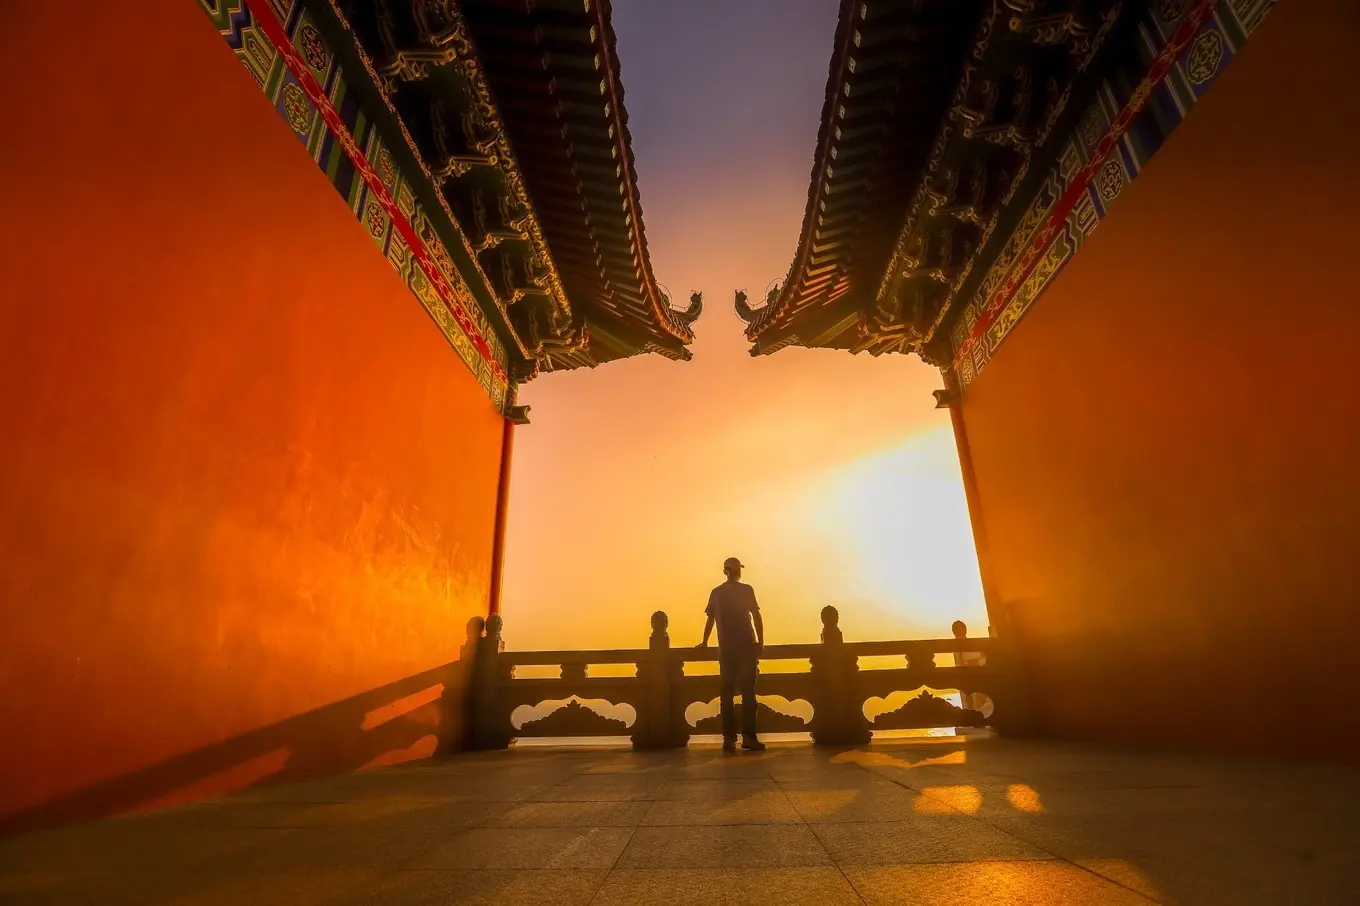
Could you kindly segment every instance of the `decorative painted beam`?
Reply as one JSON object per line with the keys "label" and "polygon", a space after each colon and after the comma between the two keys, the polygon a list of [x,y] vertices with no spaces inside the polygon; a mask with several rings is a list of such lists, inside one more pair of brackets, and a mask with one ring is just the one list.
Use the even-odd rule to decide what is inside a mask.
{"label": "decorative painted beam", "polygon": [[1154,7],[1154,21],[1144,25],[1140,40],[1155,56],[1144,77],[1121,105],[1114,102],[1115,90],[1107,84],[1083,119],[1045,184],[983,280],[975,299],[962,309],[951,333],[953,361],[943,370],[947,387],[967,388],[994,357],[1002,342],[1098,225],[1127,184],[1139,174],[1153,152],[1139,149],[1131,133],[1140,114],[1152,103],[1171,121],[1162,139],[1181,122],[1273,5],[1274,0],[1163,0]]}
{"label": "decorative painted beam", "polygon": [[327,177],[350,205],[353,213],[499,409],[505,406],[510,385],[506,352],[413,193],[410,176],[401,171],[370,117],[360,108],[332,52],[299,0],[198,0],[210,19]]}

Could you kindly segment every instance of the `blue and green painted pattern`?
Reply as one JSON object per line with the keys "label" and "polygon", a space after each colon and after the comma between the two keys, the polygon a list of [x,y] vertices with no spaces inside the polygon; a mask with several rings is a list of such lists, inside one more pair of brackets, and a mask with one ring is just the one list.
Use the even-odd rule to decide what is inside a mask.
{"label": "blue and green painted pattern", "polygon": [[[983,342],[968,343],[980,314],[995,295],[1081,167],[1091,159],[1092,152],[1137,88],[1138,78],[1112,78],[1100,85],[1096,100],[1079,122],[1040,190],[955,323],[951,337],[956,356],[954,367],[943,369],[948,386],[967,387],[990,362],[1007,336],[1107,214],[1108,210],[1205,93],[1270,10],[1276,0],[1224,0],[1179,57],[1167,78],[1163,80],[1068,216],[1063,227],[1000,316],[987,329]],[[1192,0],[1165,0],[1152,4],[1139,30],[1139,59],[1146,66],[1160,54]]]}
{"label": "blue and green painted pattern", "polygon": [[[237,57],[346,203],[370,237],[435,323],[497,408],[506,405],[507,385],[476,348],[442,302],[364,180],[255,19],[246,0],[198,0]],[[428,213],[416,198],[412,180],[399,165],[372,118],[360,104],[335,57],[300,0],[250,0],[255,3],[268,3],[357,143],[436,260],[449,283],[458,288],[481,278],[459,270]],[[507,353],[478,302],[469,291],[459,300],[490,348],[502,375],[507,371]]]}

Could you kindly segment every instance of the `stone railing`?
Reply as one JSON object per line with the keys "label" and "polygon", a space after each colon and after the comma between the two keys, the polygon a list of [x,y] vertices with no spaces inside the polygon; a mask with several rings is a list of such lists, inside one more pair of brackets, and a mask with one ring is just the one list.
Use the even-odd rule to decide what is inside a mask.
{"label": "stone railing", "polygon": [[[709,732],[689,724],[685,713],[692,703],[711,703],[721,693],[718,674],[686,675],[685,664],[718,661],[717,647],[671,648],[666,613],[652,614],[652,635],[647,649],[542,651],[503,651],[500,616],[472,623],[464,653],[470,668],[468,744],[477,749],[505,748],[514,738],[629,736],[635,748],[683,747],[693,733]],[[808,722],[760,704],[756,723],[761,732],[807,731],[818,744],[853,745],[867,742],[874,731],[949,727],[991,727],[1004,732],[1020,725],[1025,703],[1020,681],[998,640],[962,638],[876,642],[844,642],[834,606],[822,609],[823,639],[820,644],[766,645],[760,661],[807,660],[811,668],[800,672],[761,672],[757,694],[808,703],[814,715]],[[917,690],[922,692],[898,708],[867,719],[864,706],[871,700]],[[632,723],[608,717],[574,700],[597,701],[630,706],[636,716]],[[512,715],[519,709],[566,701],[556,710],[516,727]],[[589,666],[621,665],[637,669],[634,675],[589,676]],[[900,666],[861,670],[859,658],[904,658]],[[516,678],[516,668],[558,668],[557,677]],[[960,707],[928,690],[961,692],[962,702],[982,708]]]}

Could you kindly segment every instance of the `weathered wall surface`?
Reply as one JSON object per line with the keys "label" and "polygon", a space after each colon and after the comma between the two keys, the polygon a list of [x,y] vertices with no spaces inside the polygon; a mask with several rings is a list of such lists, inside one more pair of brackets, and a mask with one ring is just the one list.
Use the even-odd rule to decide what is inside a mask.
{"label": "weathered wall surface", "polygon": [[1360,184],[1354,129],[1360,109],[1351,71],[1360,29],[1360,8],[1344,0],[1281,3],[1004,345],[962,401],[984,543],[980,556],[993,607],[1007,610],[1037,669],[1043,726],[1057,734],[1253,751],[1360,757],[1360,721],[1350,706],[1360,695],[1355,645],[1360,629],[1360,382],[1349,346],[1360,333],[1360,297],[1355,276]]}
{"label": "weathered wall surface", "polygon": [[6,216],[0,220],[0,735],[0,816],[62,800],[56,818],[204,795],[267,777],[343,769],[432,750],[440,665],[456,658],[465,621],[487,608],[502,422],[497,412],[195,2],[157,0],[127,9],[23,0],[7,5],[0,40],[0,78],[10,87],[0,165]]}

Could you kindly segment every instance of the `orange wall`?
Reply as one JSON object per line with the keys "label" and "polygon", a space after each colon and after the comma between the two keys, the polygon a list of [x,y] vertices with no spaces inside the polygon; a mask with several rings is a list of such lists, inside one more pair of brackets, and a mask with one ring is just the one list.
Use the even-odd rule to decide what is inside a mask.
{"label": "orange wall", "polygon": [[1356,367],[1360,304],[1356,273],[1360,183],[1355,128],[1360,109],[1351,70],[1360,33],[1360,9],[1350,0],[1281,3],[1008,340],[962,401],[985,545],[980,557],[994,610],[1007,610],[1038,671],[1041,717],[1048,730],[1061,734],[1247,751],[1313,753],[1360,759],[1360,672],[1355,669],[1360,623],[1360,382]]}
{"label": "orange wall", "polygon": [[[455,659],[467,617],[487,608],[502,421],[492,406],[194,0],[147,0],[136,9],[23,0],[7,4],[0,36],[0,81],[10,86],[0,158],[5,214],[0,224],[0,816],[142,771],[147,798],[172,802],[288,769],[332,770],[395,755],[364,734],[438,691],[370,716],[387,703],[380,688]],[[175,776],[182,789],[157,788],[153,765],[362,693],[369,695],[268,736],[268,750],[203,760],[219,777]],[[430,750],[429,727],[410,740],[409,755]],[[422,687],[392,686],[393,698],[420,693]]]}

